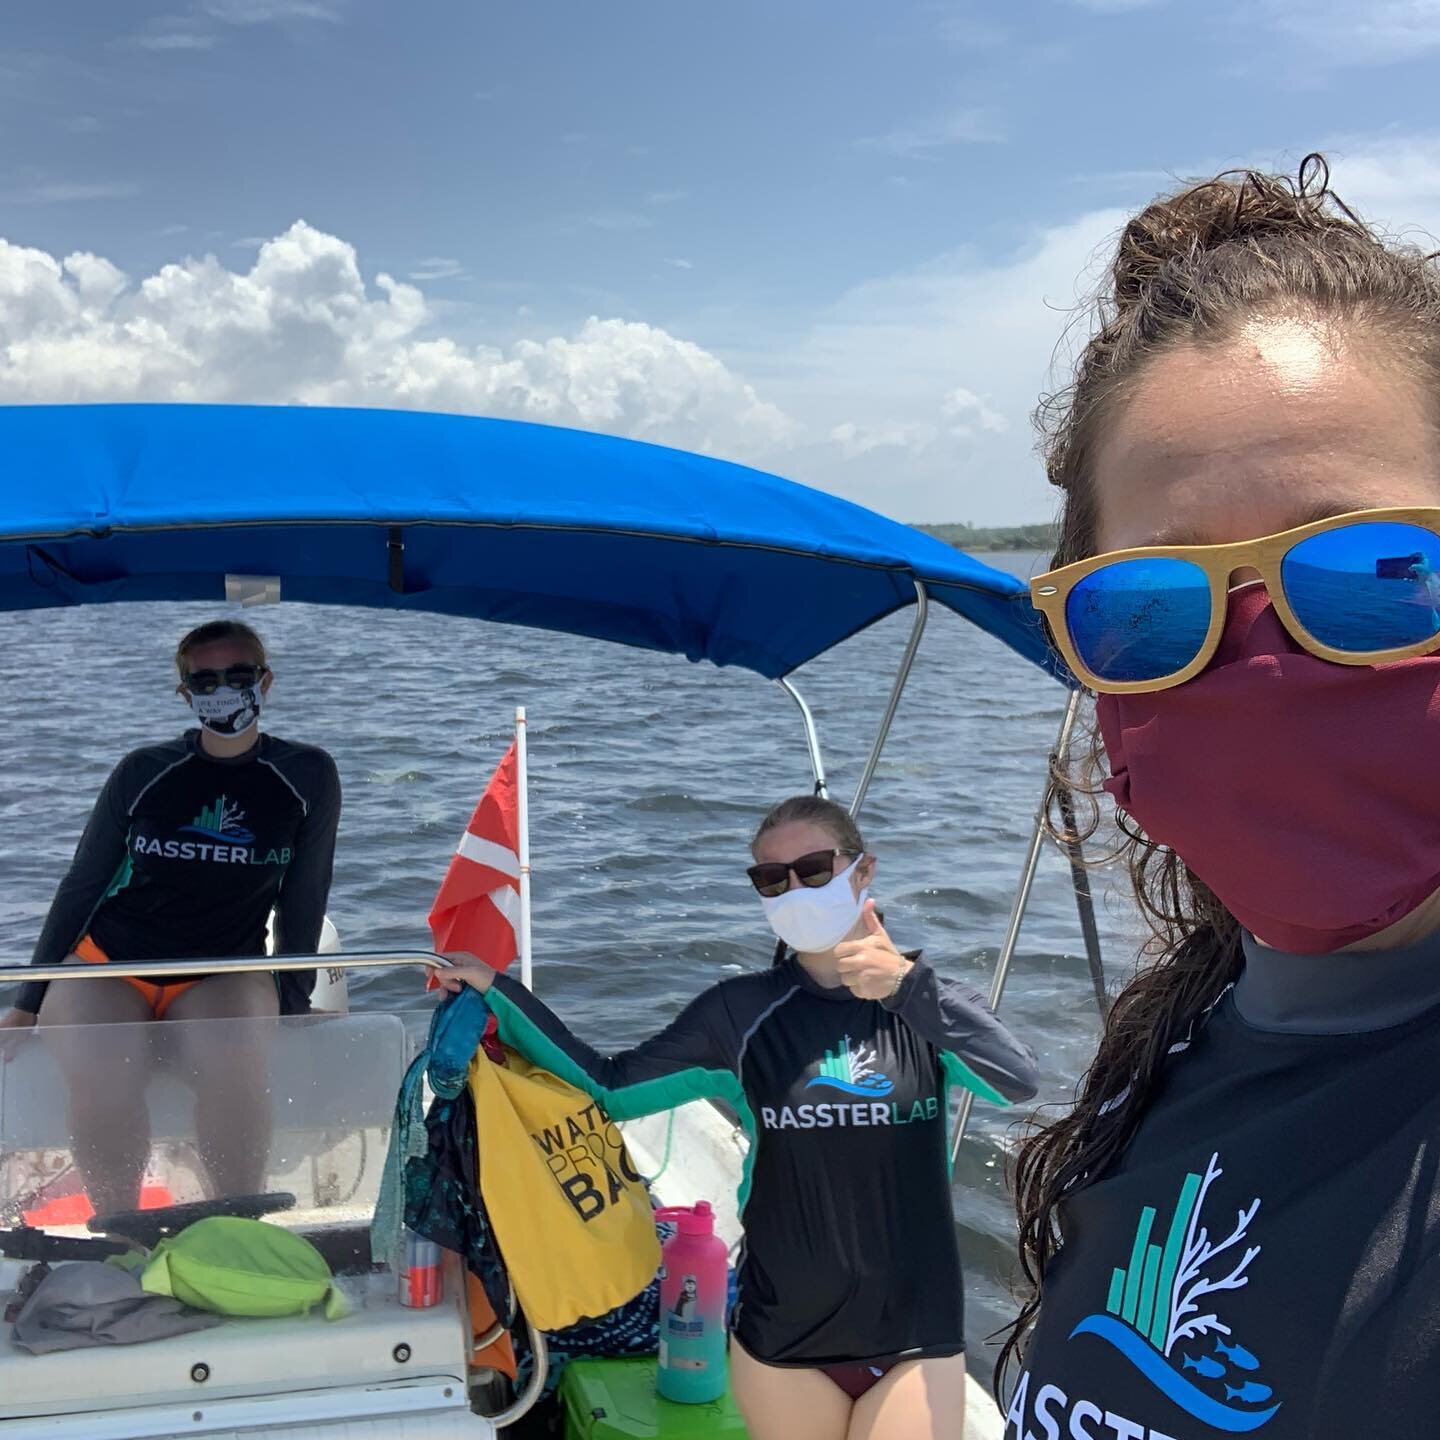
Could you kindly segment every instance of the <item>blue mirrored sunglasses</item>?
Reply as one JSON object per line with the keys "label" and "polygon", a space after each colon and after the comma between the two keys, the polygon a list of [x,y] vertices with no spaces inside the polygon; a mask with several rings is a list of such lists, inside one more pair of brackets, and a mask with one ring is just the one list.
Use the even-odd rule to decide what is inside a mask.
{"label": "blue mirrored sunglasses", "polygon": [[1345,664],[1372,664],[1440,650],[1440,508],[1371,510],[1341,515],[1254,540],[1214,546],[1159,546],[1112,552],[1056,569],[1031,580],[1031,593],[1068,665],[1082,682],[1103,694],[1154,691],[1185,682],[1208,665],[1222,634],[1232,578],[1240,571],[1257,571],[1280,618],[1299,646],[1322,658]]}

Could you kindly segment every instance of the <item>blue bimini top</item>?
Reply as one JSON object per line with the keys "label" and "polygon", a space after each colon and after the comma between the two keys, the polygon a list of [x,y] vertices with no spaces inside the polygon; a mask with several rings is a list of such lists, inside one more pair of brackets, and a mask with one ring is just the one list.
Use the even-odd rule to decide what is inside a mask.
{"label": "blue bimini top", "polygon": [[935,539],[837,497],[742,466],[677,450],[585,432],[496,419],[381,410],[187,405],[0,406],[0,609],[165,598],[217,602],[257,591],[290,600],[438,611],[585,635],[745,668],[775,679],[916,599],[915,585],[1037,664],[1054,665],[1022,583]]}

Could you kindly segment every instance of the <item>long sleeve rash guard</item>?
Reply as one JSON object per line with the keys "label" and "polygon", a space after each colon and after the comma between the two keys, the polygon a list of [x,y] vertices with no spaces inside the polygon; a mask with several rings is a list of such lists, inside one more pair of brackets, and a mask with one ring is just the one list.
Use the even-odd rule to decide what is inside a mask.
{"label": "long sleeve rash guard", "polygon": [[998,1104],[1034,1095],[1037,1079],[1033,1056],[1004,1029],[978,992],[917,960],[894,997],[878,1003],[817,984],[793,957],[777,967],[728,979],[699,995],[667,1028],[631,1050],[606,1057],[576,1037],[538,1000],[515,980],[500,975],[488,993],[503,1038],[532,1059],[588,1091],[618,1120],[655,1112],[694,1098],[723,1098],[738,1111],[753,1140],[741,1197],[745,1238],[732,1328],[747,1351],[768,1364],[807,1366],[951,1354],[963,1349],[963,1293],[949,1188],[946,1094],[955,1082]]}
{"label": "long sleeve rash guard", "polygon": [[[276,910],[276,953],[309,954],[318,946],[331,879],[341,791],[334,762],[324,750],[264,735],[242,756],[222,760],[205,753],[194,729],[171,742],[142,747],[124,757],[106,781],[54,900],[32,956],[34,965],[58,965],[87,931],[107,957],[115,961],[265,954],[266,919]],[[307,1012],[315,971],[282,973],[279,991],[283,1013]],[[37,1014],[47,985],[34,981],[21,988],[16,1007]]]}

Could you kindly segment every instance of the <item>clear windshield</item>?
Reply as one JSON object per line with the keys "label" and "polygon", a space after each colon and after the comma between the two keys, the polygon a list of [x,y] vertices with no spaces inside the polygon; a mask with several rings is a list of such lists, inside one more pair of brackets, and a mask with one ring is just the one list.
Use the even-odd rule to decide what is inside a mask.
{"label": "clear windshield", "polygon": [[[413,1042],[400,1016],[367,1014],[236,1021],[173,1021],[0,1031],[0,1227],[26,1225],[83,1236],[90,1218],[215,1202],[230,1213],[259,1215],[301,1228],[368,1226],[379,1187],[396,1095]],[[140,1220],[104,1226],[108,1232],[154,1243]]]}

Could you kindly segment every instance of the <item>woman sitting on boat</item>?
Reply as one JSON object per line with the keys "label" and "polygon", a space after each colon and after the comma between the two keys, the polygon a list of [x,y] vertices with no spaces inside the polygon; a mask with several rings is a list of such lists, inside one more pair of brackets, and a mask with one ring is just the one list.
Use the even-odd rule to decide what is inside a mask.
{"label": "woman sitting on boat", "polygon": [[1440,1432],[1440,1065],[1440,616],[1425,576],[1440,567],[1440,266],[1435,255],[1372,230],[1332,193],[1324,160],[1308,156],[1296,179],[1264,173],[1228,174],[1155,201],[1127,224],[1074,387],[1053,411],[1047,464],[1066,501],[1055,568],[1032,587],[1071,670],[1096,693],[1106,789],[1118,804],[1137,896],[1157,932],[1155,957],[1117,998],[1073,1109],[1025,1143],[1017,1180],[1022,1259],[1035,1287],[1001,1358],[1021,1360],[1006,1389],[1007,1435],[1264,1436],[1266,1440],[1430,1439]]}
{"label": "woman sitting on boat", "polygon": [[[259,714],[274,677],[260,636],[245,623],[218,620],[187,633],[176,651],[177,691],[193,709],[200,726],[169,742],[141,747],[122,758],[101,790],[70,867],[60,883],[31,960],[40,965],[263,955],[272,908],[277,953],[314,953],[319,943],[332,872],[341,793],[334,761],[321,749],[260,734]],[[25,986],[0,1026],[72,1027],[104,1022],[257,1018],[307,1011],[316,972],[308,970],[151,979],[97,979]],[[149,1147],[143,1098],[147,1075],[139,1043],[99,1044],[78,1034],[56,1034],[54,1045],[70,1084],[75,1152],[92,1203],[101,1213],[135,1206]],[[197,1128],[203,1137],[224,1137],[206,1156],[220,1194],[252,1193],[259,1185],[271,1118],[263,1071],[243,1034],[224,1038],[207,1027],[188,1037],[196,1053],[185,1061],[197,1078]]]}
{"label": "woman sitting on boat", "polygon": [[732,1384],[753,1440],[920,1440],[961,1435],[964,1397],[963,1293],[946,1154],[948,1086],[957,1082],[996,1104],[1025,1099],[1036,1091],[1035,1060],[995,1018],[978,992],[894,948],[868,896],[877,865],[847,811],[830,800],[801,795],[771,809],[754,837],[749,877],[788,955],[774,968],[725,979],[694,999],[668,1027],[632,1050],[606,1057],[578,1039],[522,985],[465,955],[441,980],[453,991],[464,981],[487,993],[503,1038],[534,1061],[586,1087],[601,1100],[630,1087],[647,1086],[646,1109],[660,1110],[706,1094],[731,1102],[751,1132],[753,1169],[742,1189],[745,1244],[732,1320]]}

